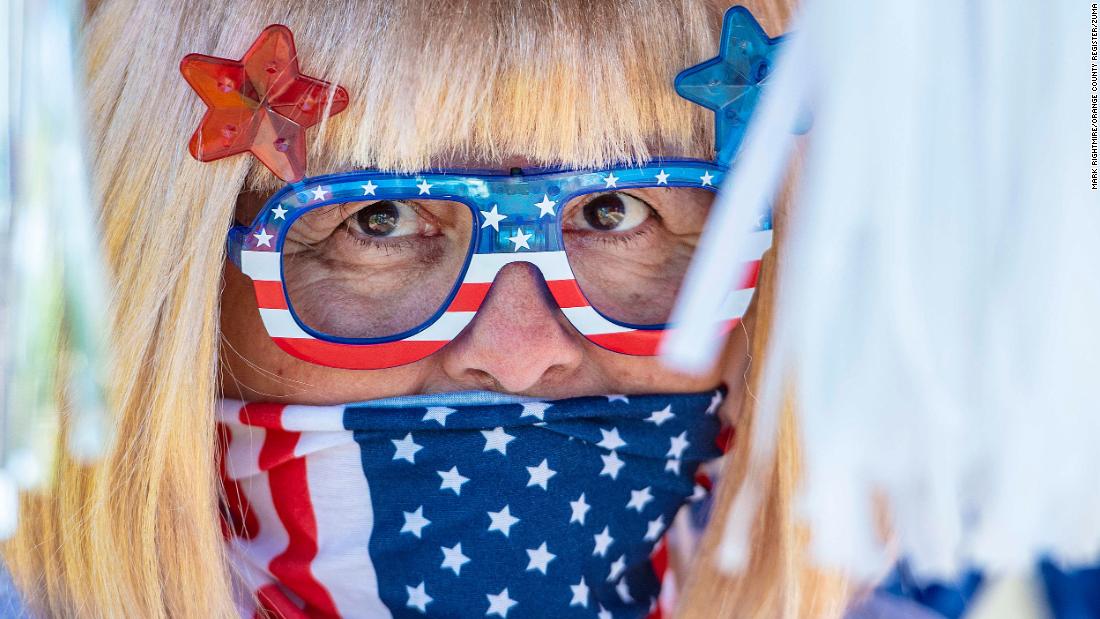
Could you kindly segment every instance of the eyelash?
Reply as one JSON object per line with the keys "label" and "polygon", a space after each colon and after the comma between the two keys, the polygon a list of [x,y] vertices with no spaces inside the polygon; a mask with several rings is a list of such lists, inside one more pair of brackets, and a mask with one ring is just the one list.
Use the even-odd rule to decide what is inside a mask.
{"label": "eyelash", "polygon": [[[409,235],[388,239],[384,237],[359,237],[350,229],[350,220],[358,215],[359,210],[348,214],[348,216],[339,224],[339,229],[346,237],[359,246],[369,250],[382,252],[386,256],[413,249],[414,239],[425,239],[430,238],[417,235]],[[406,202],[415,212],[417,217],[423,218],[427,216],[419,206],[410,202]]]}
{"label": "eyelash", "polygon": [[[413,248],[412,235],[397,238],[397,239],[386,241],[381,241],[371,238],[358,237],[350,230],[346,221],[340,224],[340,231],[350,240],[357,245],[366,249],[383,252],[383,255],[388,256],[392,254],[408,250]],[[418,236],[414,238],[423,238]]]}
{"label": "eyelash", "polygon": [[648,221],[637,228],[626,233],[617,234],[613,233],[587,230],[570,230],[569,233],[583,236],[586,243],[602,245],[612,247],[630,247],[637,244],[641,239],[654,233],[653,224]]}

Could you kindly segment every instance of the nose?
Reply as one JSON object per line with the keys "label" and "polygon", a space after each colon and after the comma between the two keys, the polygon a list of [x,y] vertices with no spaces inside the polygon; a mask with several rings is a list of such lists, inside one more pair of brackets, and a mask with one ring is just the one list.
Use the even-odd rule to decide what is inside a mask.
{"label": "nose", "polygon": [[549,295],[541,274],[535,266],[523,262],[506,265],[498,274],[487,296],[470,325],[442,351],[441,368],[452,380],[485,388],[516,393],[535,391],[541,385],[562,380],[575,372],[582,362],[584,349],[578,335],[567,326]]}

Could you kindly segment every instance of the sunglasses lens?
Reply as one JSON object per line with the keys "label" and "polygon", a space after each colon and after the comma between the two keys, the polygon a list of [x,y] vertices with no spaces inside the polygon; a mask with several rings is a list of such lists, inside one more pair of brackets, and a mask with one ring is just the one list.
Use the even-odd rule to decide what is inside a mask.
{"label": "sunglasses lens", "polygon": [[605,318],[630,326],[649,327],[667,323],[712,204],[715,194],[709,189],[661,186],[618,190],[587,194],[572,199],[562,211],[562,232],[567,257],[586,301]]}
{"label": "sunglasses lens", "polygon": [[473,215],[465,204],[442,200],[409,199],[401,200],[356,201],[323,206],[304,213],[293,222],[284,239],[282,251],[283,278],[290,306],[301,322],[314,331],[330,337],[354,339],[394,338],[429,322],[443,307],[455,288],[471,246]]}

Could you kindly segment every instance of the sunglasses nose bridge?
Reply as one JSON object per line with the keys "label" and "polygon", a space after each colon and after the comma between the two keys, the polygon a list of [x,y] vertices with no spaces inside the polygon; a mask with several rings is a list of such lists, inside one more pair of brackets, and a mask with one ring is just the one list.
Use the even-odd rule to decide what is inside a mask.
{"label": "sunglasses nose bridge", "polygon": [[555,307],[559,306],[553,291],[560,286],[559,282],[571,282],[575,279],[564,251],[520,254],[476,254],[466,281],[479,282],[487,286],[486,294],[497,283],[506,272],[518,269],[526,270],[530,277],[537,277],[538,282],[532,282],[540,291],[549,305]]}

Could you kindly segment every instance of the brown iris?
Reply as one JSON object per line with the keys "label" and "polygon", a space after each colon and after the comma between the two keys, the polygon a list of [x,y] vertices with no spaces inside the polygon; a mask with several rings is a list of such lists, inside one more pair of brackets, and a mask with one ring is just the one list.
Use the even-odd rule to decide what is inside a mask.
{"label": "brown iris", "polygon": [[584,206],[583,214],[588,224],[597,230],[608,231],[615,229],[623,220],[626,215],[626,206],[617,194],[606,194],[596,198]]}
{"label": "brown iris", "polygon": [[400,214],[396,204],[387,200],[374,203],[356,212],[357,222],[364,233],[374,236],[386,236],[392,233],[397,227]]}

